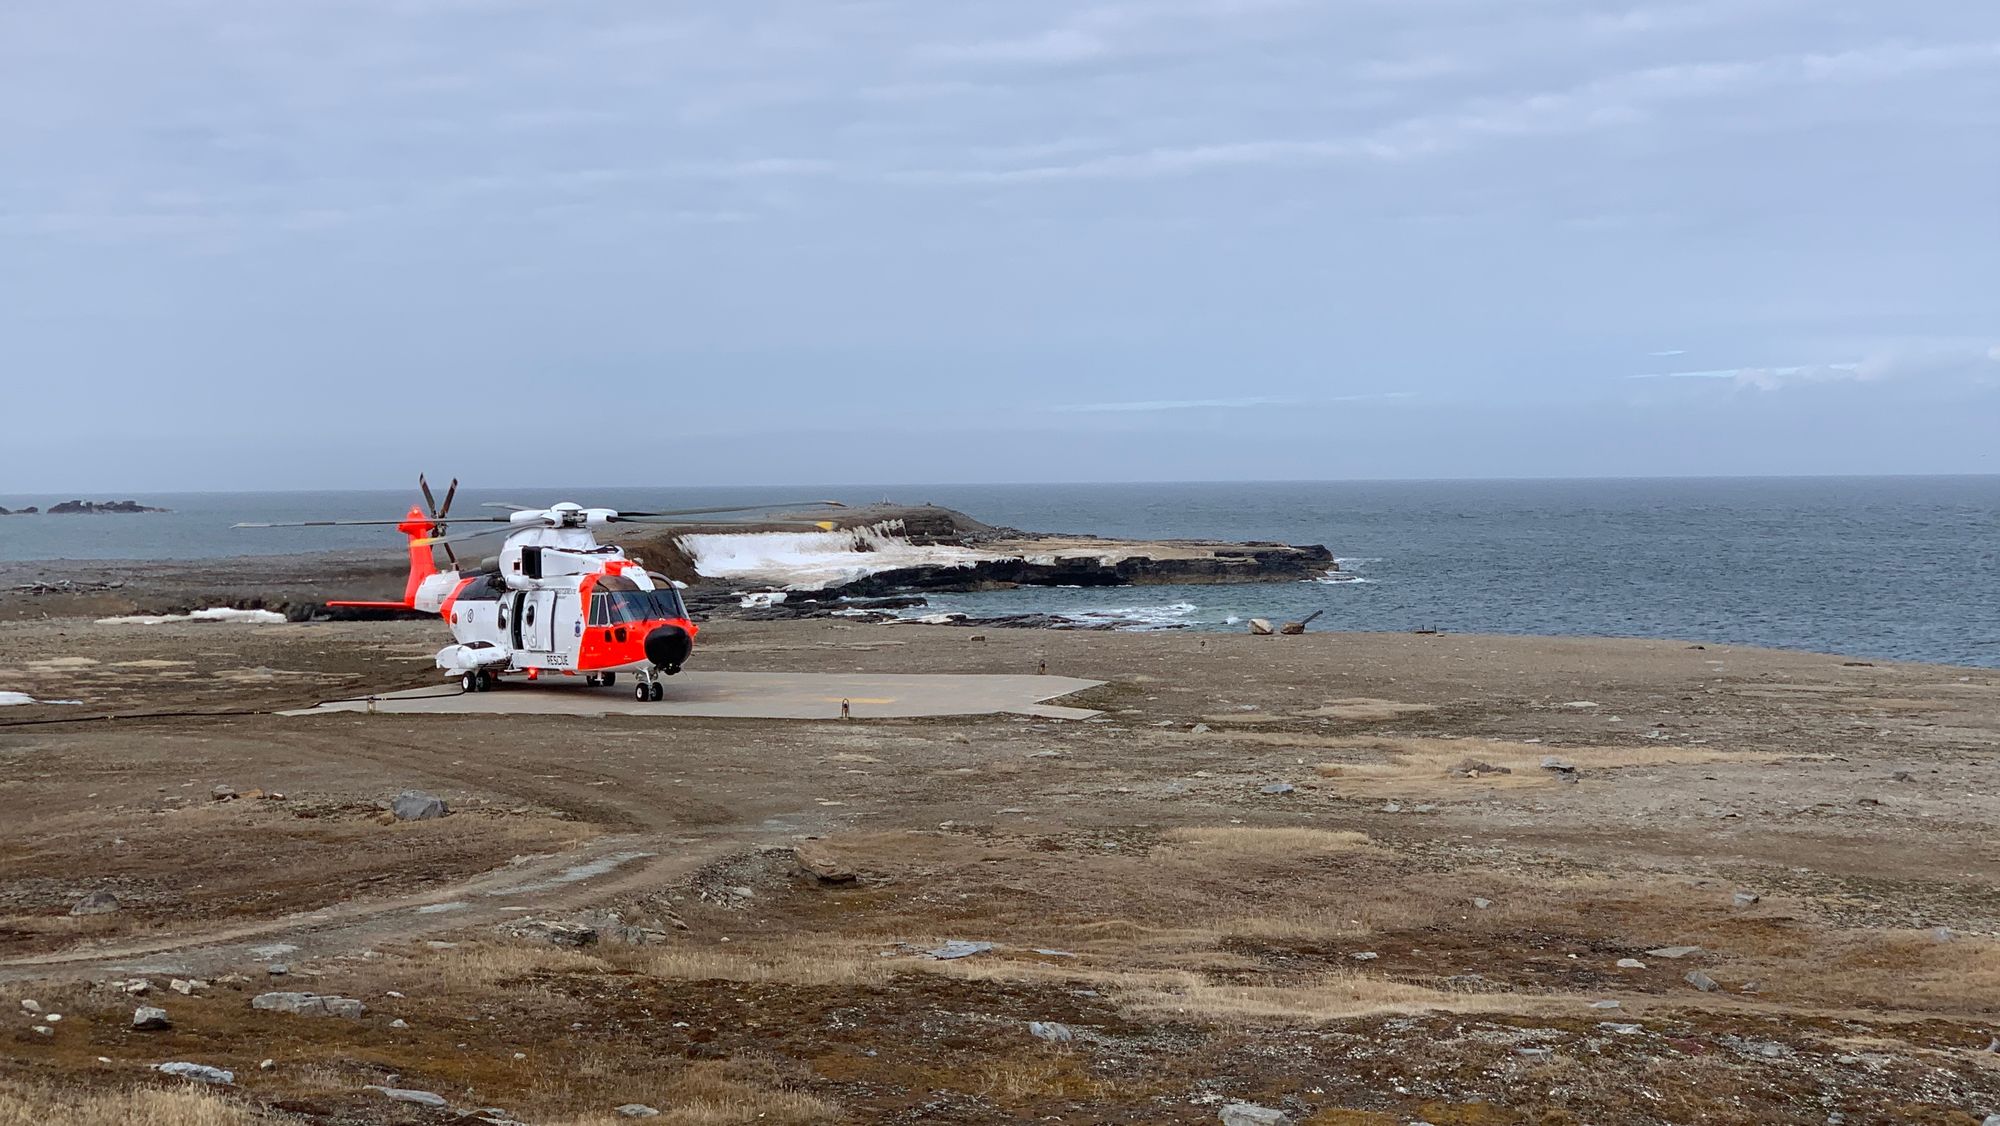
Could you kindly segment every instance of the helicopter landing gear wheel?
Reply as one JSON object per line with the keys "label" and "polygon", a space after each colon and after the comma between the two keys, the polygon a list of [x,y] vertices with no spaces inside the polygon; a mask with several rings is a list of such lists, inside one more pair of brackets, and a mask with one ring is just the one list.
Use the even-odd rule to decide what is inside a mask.
{"label": "helicopter landing gear wheel", "polygon": [[600,683],[604,686],[613,686],[616,682],[616,672],[606,672],[601,675]]}
{"label": "helicopter landing gear wheel", "polygon": [[482,669],[477,672],[474,677],[474,690],[481,692],[489,691],[494,685],[495,679],[489,671]]}
{"label": "helicopter landing gear wheel", "polygon": [[634,691],[635,699],[640,702],[648,702],[651,698],[650,687],[645,681],[641,681],[635,684]]}
{"label": "helicopter landing gear wheel", "polygon": [[651,702],[658,702],[662,700],[664,693],[663,687],[659,682],[655,681],[649,685],[649,696]]}

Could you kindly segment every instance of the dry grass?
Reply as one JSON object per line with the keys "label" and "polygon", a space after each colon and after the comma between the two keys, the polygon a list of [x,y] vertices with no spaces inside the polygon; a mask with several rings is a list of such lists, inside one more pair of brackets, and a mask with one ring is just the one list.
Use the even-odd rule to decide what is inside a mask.
{"label": "dry grass", "polygon": [[[1555,747],[1488,739],[1379,738],[1324,739],[1315,745],[1328,750],[1354,752],[1361,759],[1318,764],[1315,771],[1344,791],[1408,791],[1413,787],[1521,788],[1556,784],[1558,773],[1540,768],[1544,757],[1553,756],[1587,771],[1711,763],[1737,757],[1717,748],[1664,745],[1647,747]],[[1507,774],[1481,773],[1472,778],[1452,773],[1466,759],[1510,770]]]}
{"label": "dry grass", "polygon": [[1212,983],[1192,973],[1170,987],[1137,987],[1122,994],[1122,1001],[1137,1014],[1199,1019],[1217,1025],[1244,1025],[1265,1022],[1313,1024],[1385,1014],[1408,1014],[1428,1011],[1529,1013],[1561,1005],[1557,999],[1510,994],[1457,994],[1346,971],[1337,971],[1282,985],[1250,986]]}
{"label": "dry grass", "polygon": [[[593,954],[527,942],[469,942],[424,961],[424,974],[445,990],[478,992],[534,974],[605,974],[613,965]],[[361,982],[368,982],[368,976],[360,976]]]}
{"label": "dry grass", "polygon": [[1216,826],[1173,829],[1164,834],[1164,840],[1175,846],[1160,850],[1155,855],[1166,859],[1179,860],[1197,857],[1204,861],[1222,861],[1235,858],[1286,859],[1370,848],[1369,838],[1362,832],[1325,830],[1301,827],[1275,827]]}
{"label": "dry grass", "polygon": [[883,980],[890,974],[884,959],[874,956],[872,944],[866,954],[855,953],[853,947],[823,947],[795,940],[777,948],[742,947],[735,949],[679,947],[645,947],[619,959],[624,967],[653,977],[686,981],[773,982],[801,986],[826,987],[873,983]]}
{"label": "dry grass", "polygon": [[1353,721],[1383,721],[1436,710],[1434,705],[1403,702],[1375,698],[1355,697],[1334,700],[1323,706],[1300,714],[1313,718],[1329,718]]}
{"label": "dry grass", "polygon": [[[660,1110],[660,1117],[648,1121],[675,1126],[739,1126],[751,1123],[790,1126],[838,1121],[844,1117],[838,1105],[789,1086],[789,1080],[766,1062],[742,1058],[725,1061],[698,1061],[663,1075],[642,1072],[637,1078],[616,1068],[591,1077],[613,1084],[582,1098],[598,1107],[615,1098],[618,1105],[636,1101]],[[581,1126],[630,1121],[607,1109],[561,1119],[550,1126]],[[575,1092],[564,1092],[572,1102],[578,1101]]]}
{"label": "dry grass", "polygon": [[224,1096],[201,1088],[140,1088],[112,1091],[87,1090],[80,1087],[6,1081],[0,1083],[0,1126],[248,1126],[284,1121]]}

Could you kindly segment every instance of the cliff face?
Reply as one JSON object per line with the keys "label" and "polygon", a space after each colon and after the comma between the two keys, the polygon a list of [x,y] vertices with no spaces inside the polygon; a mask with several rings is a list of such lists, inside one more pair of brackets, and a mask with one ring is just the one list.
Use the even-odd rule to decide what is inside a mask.
{"label": "cliff face", "polygon": [[[885,570],[838,587],[840,593],[862,597],[877,597],[909,591],[958,592],[1008,589],[1020,586],[1067,586],[1090,587],[1174,584],[1221,584],[1298,581],[1319,577],[1337,568],[1331,552],[1323,546],[1297,546],[1273,544],[1208,545],[1172,544],[1170,552],[1147,553],[1148,543],[1119,543],[1118,550],[1131,552],[1120,557],[1097,554],[1072,556],[1029,554],[959,566],[923,566]],[[991,551],[1002,545],[990,543],[981,546]]]}

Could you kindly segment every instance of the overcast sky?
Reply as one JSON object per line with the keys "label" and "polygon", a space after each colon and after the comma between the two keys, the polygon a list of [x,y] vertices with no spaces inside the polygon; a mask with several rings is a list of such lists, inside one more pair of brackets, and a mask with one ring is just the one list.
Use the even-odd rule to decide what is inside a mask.
{"label": "overcast sky", "polygon": [[9,0],[0,24],[0,492],[405,485],[418,469],[496,484],[1001,481],[1869,472],[2000,472],[2000,9],[1986,0],[1367,0],[532,2],[461,0]]}

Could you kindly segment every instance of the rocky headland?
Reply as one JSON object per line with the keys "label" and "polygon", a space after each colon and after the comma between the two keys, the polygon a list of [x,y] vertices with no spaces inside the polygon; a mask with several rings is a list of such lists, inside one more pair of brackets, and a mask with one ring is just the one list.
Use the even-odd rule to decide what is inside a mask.
{"label": "rocky headland", "polygon": [[[129,499],[125,500],[97,502],[74,499],[50,505],[45,514],[57,515],[80,514],[127,514],[167,512],[169,509],[146,506]],[[38,506],[30,506],[17,510],[10,510],[0,506],[0,515],[27,515],[40,513]]]}

